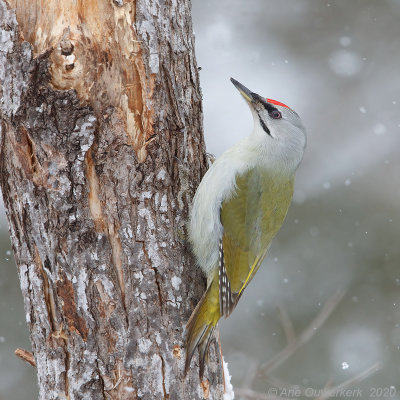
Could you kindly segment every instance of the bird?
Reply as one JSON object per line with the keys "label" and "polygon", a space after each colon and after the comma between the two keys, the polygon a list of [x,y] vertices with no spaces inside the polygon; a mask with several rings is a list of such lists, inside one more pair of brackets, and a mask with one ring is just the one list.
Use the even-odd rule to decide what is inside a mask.
{"label": "bird", "polygon": [[199,375],[203,378],[209,345],[216,326],[221,317],[228,318],[235,308],[244,291],[254,277],[267,253],[271,241],[283,224],[293,196],[295,173],[302,159],[306,145],[306,131],[298,114],[288,106],[278,101],[263,97],[249,90],[235,79],[231,78],[233,84],[243,97],[248,105],[253,116],[254,124],[251,134],[247,136],[227,150],[215,160],[203,177],[194,196],[188,220],[188,237],[196,262],[207,277],[207,288],[191,315],[187,323],[185,345],[186,351],[185,376],[188,372],[195,349],[199,348]]}

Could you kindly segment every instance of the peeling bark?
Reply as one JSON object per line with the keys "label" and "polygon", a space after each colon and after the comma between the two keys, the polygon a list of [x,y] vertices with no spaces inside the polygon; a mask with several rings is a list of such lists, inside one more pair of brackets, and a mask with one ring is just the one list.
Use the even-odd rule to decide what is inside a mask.
{"label": "peeling bark", "polygon": [[219,399],[223,397],[222,367],[217,341],[211,344],[207,380],[200,383],[197,367],[183,378],[184,353],[183,336],[185,323],[203,291],[205,283],[186,247],[184,229],[192,196],[206,168],[206,161],[202,130],[201,98],[193,42],[189,0],[59,1],[0,0],[0,179],[20,281],[38,376],[40,399]]}

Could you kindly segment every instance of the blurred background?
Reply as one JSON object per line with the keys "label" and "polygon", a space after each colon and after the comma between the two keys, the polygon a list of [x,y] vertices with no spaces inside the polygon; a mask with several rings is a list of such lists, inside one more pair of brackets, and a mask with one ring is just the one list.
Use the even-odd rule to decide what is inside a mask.
{"label": "blurred background", "polygon": [[[400,112],[400,0],[337,0],[333,1],[287,0],[280,2],[269,0],[192,0],[197,57],[204,99],[204,122],[207,151],[217,156],[252,130],[252,119],[246,105],[228,79],[232,76],[258,94],[284,102],[299,113],[308,131],[308,145],[305,157],[298,171],[294,200],[284,225],[272,245],[267,258],[230,318],[220,324],[223,352],[229,368],[237,398],[270,399],[279,394],[284,398],[344,398],[329,392],[317,393],[318,389],[334,388],[343,384],[352,390],[360,389],[361,399],[390,398],[400,400]],[[8,236],[6,219],[2,214],[0,224],[0,399],[25,400],[36,398],[35,369],[17,359],[13,353],[16,347],[30,348],[20,290]],[[289,388],[300,390],[300,394],[289,396]]]}

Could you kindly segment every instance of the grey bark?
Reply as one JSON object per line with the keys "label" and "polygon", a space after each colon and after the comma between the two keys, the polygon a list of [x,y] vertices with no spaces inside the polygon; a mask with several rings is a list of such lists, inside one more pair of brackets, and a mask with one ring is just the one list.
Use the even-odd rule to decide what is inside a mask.
{"label": "grey bark", "polygon": [[223,397],[223,377],[218,343],[213,339],[205,382],[199,382],[197,358],[187,378],[183,376],[184,355],[183,338],[184,326],[205,287],[205,281],[196,267],[185,242],[185,224],[191,199],[206,167],[205,149],[203,140],[201,99],[194,47],[189,0],[99,1],[96,10],[78,1],[79,15],[74,21],[73,11],[60,10],[69,18],[59,19],[48,10],[47,18],[41,18],[40,2],[9,1],[0,0],[0,181],[8,219],[13,249],[18,269],[33,352],[37,367],[40,399],[219,399]]}

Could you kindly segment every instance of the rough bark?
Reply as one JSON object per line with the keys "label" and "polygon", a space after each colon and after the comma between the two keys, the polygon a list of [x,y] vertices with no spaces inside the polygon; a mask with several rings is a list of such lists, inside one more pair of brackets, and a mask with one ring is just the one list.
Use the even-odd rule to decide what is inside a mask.
{"label": "rough bark", "polygon": [[218,399],[223,397],[223,378],[218,344],[213,340],[205,381],[199,382],[197,359],[187,378],[183,377],[184,354],[183,335],[185,323],[204,289],[205,282],[186,247],[184,228],[191,199],[206,167],[202,127],[201,97],[194,49],[189,0],[122,0],[64,1],[0,0],[0,179],[21,286],[38,376],[40,399]]}

